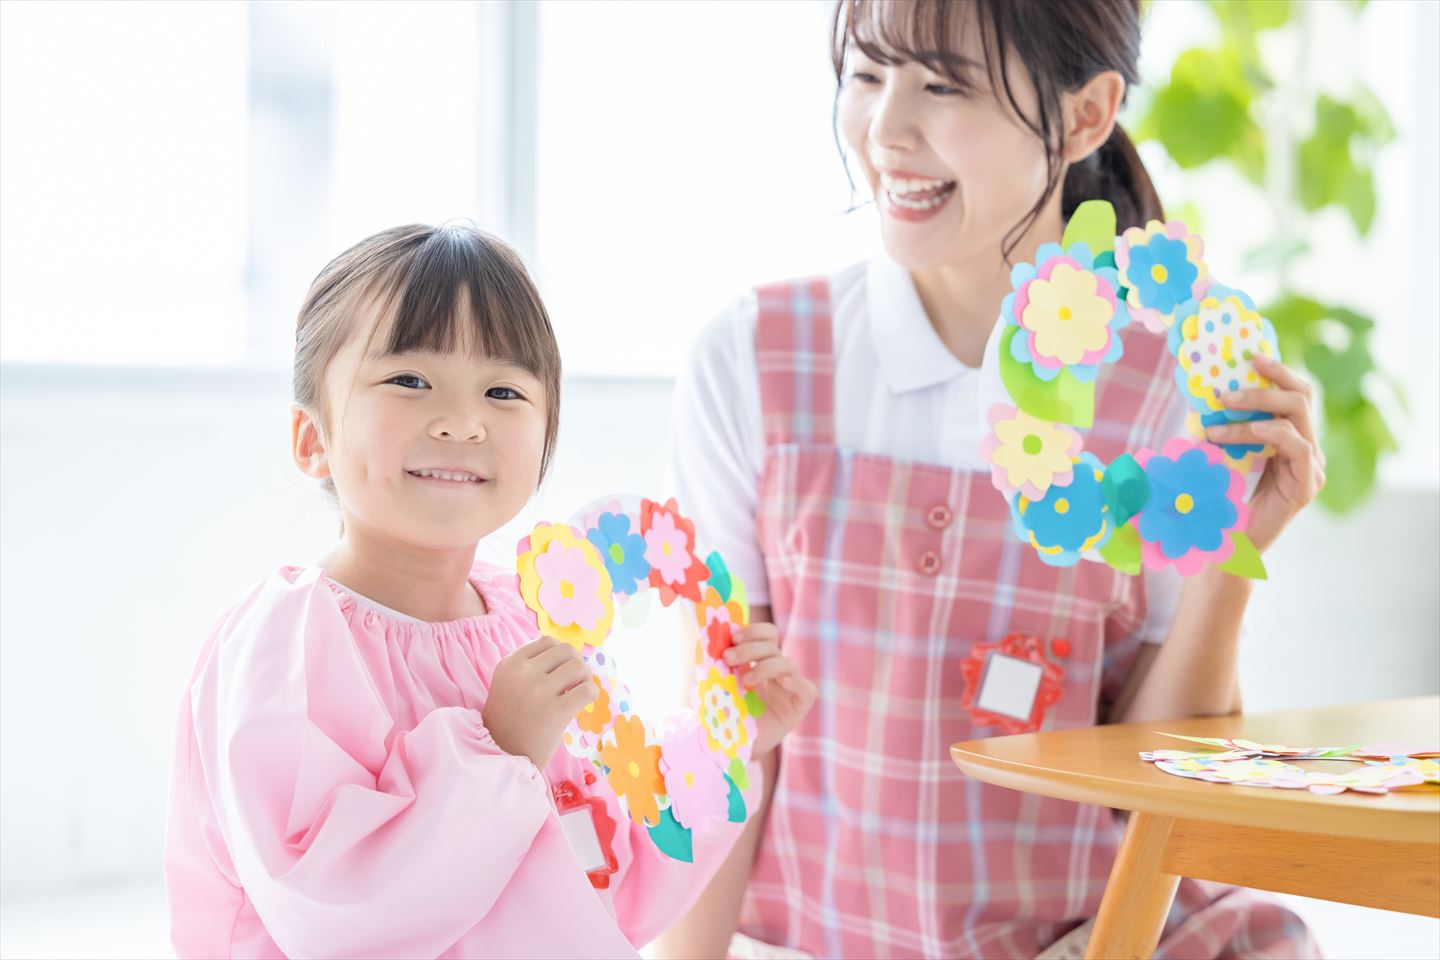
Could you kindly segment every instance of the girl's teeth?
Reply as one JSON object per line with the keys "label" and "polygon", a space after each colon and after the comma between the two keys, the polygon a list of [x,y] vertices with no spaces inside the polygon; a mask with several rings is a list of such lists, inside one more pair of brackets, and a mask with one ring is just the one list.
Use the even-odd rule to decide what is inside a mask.
{"label": "girl's teeth", "polygon": [[420,477],[434,478],[451,481],[462,482],[479,482],[479,478],[473,475],[466,473],[457,473],[445,471],[425,470],[411,471],[413,475]]}

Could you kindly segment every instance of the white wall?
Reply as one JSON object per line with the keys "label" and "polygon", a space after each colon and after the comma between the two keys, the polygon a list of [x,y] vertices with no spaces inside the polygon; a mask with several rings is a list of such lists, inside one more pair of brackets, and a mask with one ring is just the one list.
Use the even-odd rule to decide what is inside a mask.
{"label": "white wall", "polygon": [[[222,606],[282,562],[307,562],[329,545],[335,526],[330,508],[288,461],[287,382],[280,374],[67,371],[12,367],[0,369],[0,721],[0,850],[0,889],[6,896],[75,884],[158,878],[171,735],[180,694],[209,623]],[[1434,491],[1384,490],[1358,515],[1341,523],[1312,510],[1266,558],[1273,580],[1259,588],[1243,663],[1247,707],[1252,710],[1434,693],[1440,688],[1437,552],[1440,511]],[[487,544],[492,560],[509,562],[516,537],[535,519],[561,519],[597,494],[659,490],[672,384],[663,380],[578,380],[567,383],[559,458],[537,505]]]}

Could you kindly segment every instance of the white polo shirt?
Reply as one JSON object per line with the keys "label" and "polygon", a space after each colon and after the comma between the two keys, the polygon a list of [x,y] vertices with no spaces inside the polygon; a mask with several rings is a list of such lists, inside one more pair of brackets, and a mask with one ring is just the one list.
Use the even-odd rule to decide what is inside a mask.
{"label": "white polo shirt", "polygon": [[[966,366],[946,347],[930,323],[908,271],[884,254],[831,275],[836,442],[842,449],[952,468],[990,472],[979,450],[983,434],[981,369]],[[677,387],[671,442],[669,485],[685,513],[695,521],[702,546],[720,551],[730,569],[744,581],[752,604],[769,603],[764,561],[756,535],[757,496],[765,455],[755,343],[758,303],[752,290],[735,301],[703,329]],[[1160,573],[1145,570],[1147,613],[1140,637],[1146,642],[1163,642],[1176,607],[1182,578],[1171,569]],[[1164,436],[1184,436],[1185,404],[1177,394],[1167,414]],[[993,399],[1000,395],[986,388],[983,396]]]}

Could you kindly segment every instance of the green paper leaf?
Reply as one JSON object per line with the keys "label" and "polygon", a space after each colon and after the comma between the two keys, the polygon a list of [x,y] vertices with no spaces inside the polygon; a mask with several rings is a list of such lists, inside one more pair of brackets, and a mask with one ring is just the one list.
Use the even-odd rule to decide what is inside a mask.
{"label": "green paper leaf", "polygon": [[749,712],[753,716],[758,718],[764,714],[767,708],[766,704],[756,691],[752,690],[748,690],[745,694],[744,701]]}
{"label": "green paper leaf", "polygon": [[1116,216],[1113,206],[1106,200],[1086,200],[1079,204],[1066,225],[1062,239],[1062,246],[1068,249],[1072,244],[1084,242],[1094,256],[1113,251],[1116,232]]}
{"label": "green paper leaf", "polygon": [[749,782],[745,764],[740,759],[736,758],[731,760],[730,764],[725,772],[732,781],[742,790],[749,789]]}
{"label": "green paper leaf", "polygon": [[1128,452],[1116,458],[1106,469],[1102,482],[1102,489],[1111,514],[1112,522],[1119,528],[1142,510],[1148,499],[1150,488],[1149,479],[1144,470]]}
{"label": "green paper leaf", "polygon": [[747,591],[743,580],[734,573],[728,574],[730,583],[730,595],[726,602],[735,601],[741,608],[744,623],[748,625],[750,616],[750,608]]}
{"label": "green paper leaf", "polygon": [[694,861],[693,852],[692,831],[680,825],[674,817],[672,810],[668,808],[660,812],[660,820],[658,824],[647,828],[651,840],[662,853],[674,860],[689,863]]}
{"label": "green paper leaf", "polygon": [[1259,551],[1245,533],[1237,531],[1231,534],[1234,550],[1230,558],[1218,566],[1220,570],[1241,578],[1264,580],[1268,578]]}
{"label": "green paper leaf", "polygon": [[1131,576],[1138,575],[1141,571],[1141,546],[1138,534],[1132,525],[1126,524],[1116,528],[1107,542],[1099,551],[1103,560],[1114,569]]}
{"label": "green paper leaf", "polygon": [[742,791],[732,778],[725,774],[728,790],[727,795],[728,809],[727,816],[728,822],[735,823],[745,822],[747,812]]}
{"label": "green paper leaf", "polygon": [[1029,365],[1020,363],[1010,354],[1010,342],[1021,329],[1007,324],[999,348],[1001,378],[1010,396],[1019,408],[1040,419],[1086,428],[1092,426],[1094,403],[1094,383],[1081,383],[1067,370],[1062,370],[1055,380],[1046,382],[1040,379]]}
{"label": "green paper leaf", "polygon": [[718,552],[712,551],[705,560],[705,565],[710,572],[708,580],[708,585],[715,588],[722,602],[727,602],[730,598],[732,587],[732,579],[722,557]]}

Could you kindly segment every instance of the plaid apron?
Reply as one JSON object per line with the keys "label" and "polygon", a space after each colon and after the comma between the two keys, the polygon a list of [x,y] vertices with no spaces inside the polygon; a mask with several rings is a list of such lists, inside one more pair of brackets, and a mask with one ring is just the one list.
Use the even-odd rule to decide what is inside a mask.
{"label": "plaid apron", "polygon": [[[966,696],[966,660],[973,678],[1011,633],[1033,638],[1032,659],[1045,667],[1036,716],[1042,729],[1095,725],[1102,700],[1118,695],[1139,647],[1137,632],[1146,611],[1143,582],[1091,561],[1064,569],[1047,566],[1011,533],[1008,506],[983,473],[837,449],[833,418],[834,365],[828,283],[821,279],[760,288],[756,342],[766,453],[756,516],[774,616],[786,652],[821,689],[815,709],[784,742],[776,786],[742,912],[740,932],[761,941],[827,957],[1031,957],[1095,913],[1122,833],[1112,811],[993,787],[963,777],[948,756],[951,743],[1004,732]],[[1185,880],[1158,956],[1311,956],[1315,950],[1304,925],[1268,896]],[[1173,363],[1160,337],[1131,329],[1122,361],[1104,368],[1097,385],[1095,421],[1085,446],[1106,462],[1128,449],[1159,448],[1156,435],[1173,390]]]}

